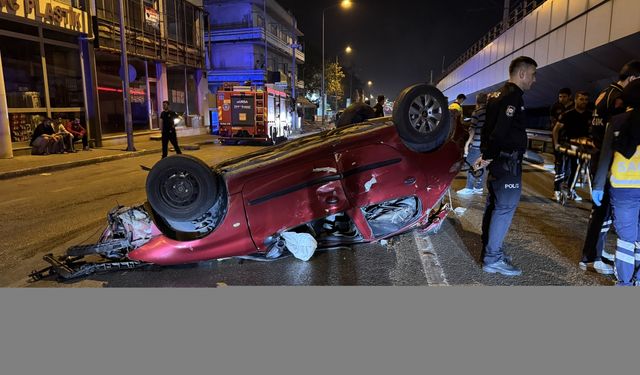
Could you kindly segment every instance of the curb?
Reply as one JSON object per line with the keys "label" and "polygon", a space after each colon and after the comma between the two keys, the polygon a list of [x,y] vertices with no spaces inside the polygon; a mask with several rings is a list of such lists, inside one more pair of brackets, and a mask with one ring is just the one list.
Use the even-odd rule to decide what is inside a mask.
{"label": "curb", "polygon": [[[156,153],[160,153],[163,149],[159,148],[157,149],[145,149],[138,151],[129,152],[106,156],[104,156],[88,159],[63,163],[23,169],[5,172],[0,172],[0,180],[4,180],[38,174],[69,169],[76,167],[94,164],[129,158],[131,158],[148,155]],[[215,144],[215,141],[201,141],[199,142],[190,143],[197,145]]]}

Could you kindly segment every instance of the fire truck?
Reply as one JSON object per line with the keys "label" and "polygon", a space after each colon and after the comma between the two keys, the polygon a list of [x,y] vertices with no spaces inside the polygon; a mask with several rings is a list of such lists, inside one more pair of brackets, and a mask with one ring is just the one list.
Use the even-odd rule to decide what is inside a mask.
{"label": "fire truck", "polygon": [[292,123],[289,108],[289,97],[286,93],[268,85],[264,87],[246,86],[230,83],[225,83],[217,92],[217,101],[219,117],[219,133],[221,141],[226,144],[236,144],[240,142],[251,143],[255,142],[273,144],[286,139],[290,133]]}

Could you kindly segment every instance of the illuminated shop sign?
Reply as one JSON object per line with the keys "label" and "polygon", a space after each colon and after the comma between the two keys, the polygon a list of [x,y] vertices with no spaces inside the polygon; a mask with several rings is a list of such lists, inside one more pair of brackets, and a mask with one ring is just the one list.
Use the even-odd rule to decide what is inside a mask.
{"label": "illuminated shop sign", "polygon": [[71,6],[54,0],[0,0],[0,13],[9,14],[14,16],[21,17],[70,30],[87,33],[87,13]]}

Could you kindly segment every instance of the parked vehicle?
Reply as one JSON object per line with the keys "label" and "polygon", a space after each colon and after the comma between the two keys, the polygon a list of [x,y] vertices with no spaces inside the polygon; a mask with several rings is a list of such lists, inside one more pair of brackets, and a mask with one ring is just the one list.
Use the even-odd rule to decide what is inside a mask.
{"label": "parked vehicle", "polygon": [[[387,117],[309,135],[211,166],[193,156],[175,155],[162,159],[150,171],[146,182],[147,204],[134,208],[136,219],[125,211],[114,211],[109,233],[100,242],[135,239],[135,244],[116,244],[108,250],[76,249],[66,256],[81,256],[95,252],[126,265],[175,265],[228,257],[267,254],[283,245],[283,233],[307,234],[317,241],[318,248],[369,242],[388,238],[415,228],[438,227],[450,209],[442,200],[464,162],[463,147],[467,134],[460,122],[455,123],[447,108],[447,99],[433,86],[419,84],[407,88],[398,96],[391,120]],[[138,230],[132,230],[123,220],[138,222]]]}

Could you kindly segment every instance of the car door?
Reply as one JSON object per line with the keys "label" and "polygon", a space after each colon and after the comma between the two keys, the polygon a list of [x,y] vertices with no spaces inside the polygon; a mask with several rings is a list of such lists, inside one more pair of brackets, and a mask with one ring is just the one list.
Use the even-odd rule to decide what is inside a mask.
{"label": "car door", "polygon": [[305,223],[339,212],[344,211],[349,207],[349,203],[345,195],[335,159],[332,153],[328,152],[311,155],[307,155],[303,158],[291,159],[264,167],[261,173],[252,177],[244,183],[243,192],[246,212],[250,230],[256,247],[260,250],[265,250],[265,240],[269,237]]}

